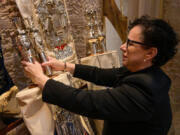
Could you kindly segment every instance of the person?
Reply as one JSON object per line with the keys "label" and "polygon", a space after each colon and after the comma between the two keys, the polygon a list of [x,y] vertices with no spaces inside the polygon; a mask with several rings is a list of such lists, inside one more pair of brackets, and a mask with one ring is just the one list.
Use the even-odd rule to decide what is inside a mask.
{"label": "person", "polygon": [[[128,135],[167,135],[169,129],[172,121],[172,115],[169,96],[168,94],[171,84],[171,79],[162,71],[161,66],[163,65],[173,57],[176,53],[178,41],[177,35],[169,24],[163,20],[149,17],[146,15],[136,19],[130,24],[126,43],[122,44],[120,48],[123,53],[122,60],[123,66],[119,68],[107,69],[101,69],[96,67],[84,65],[68,63],[65,63],[49,57],[49,61],[41,65],[36,60],[33,64],[22,60],[26,74],[42,89],[42,97],[43,101],[60,106],[72,112],[96,119],[100,119],[104,120],[104,124],[103,135],[113,135],[117,134]],[[77,77],[89,81],[98,85],[107,86],[107,89],[103,89],[98,91],[77,89],[51,79],[44,75],[42,67],[47,65],[51,66],[53,70],[57,71],[60,70],[65,70],[72,73],[74,77]]]}

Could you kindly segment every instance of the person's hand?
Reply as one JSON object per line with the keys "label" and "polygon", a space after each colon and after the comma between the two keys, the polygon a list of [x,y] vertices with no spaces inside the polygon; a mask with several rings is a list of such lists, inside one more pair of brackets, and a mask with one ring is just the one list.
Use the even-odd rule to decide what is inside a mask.
{"label": "person's hand", "polygon": [[31,63],[24,61],[20,62],[23,64],[26,75],[36,84],[39,84],[37,85],[41,88],[43,88],[47,80],[49,79],[44,73],[40,63],[36,61],[33,62],[35,63]]}
{"label": "person's hand", "polygon": [[64,62],[63,62],[51,57],[48,57],[48,61],[41,64],[44,68],[44,66],[49,66],[53,69],[52,70],[56,71],[60,71],[64,70],[65,66]]}

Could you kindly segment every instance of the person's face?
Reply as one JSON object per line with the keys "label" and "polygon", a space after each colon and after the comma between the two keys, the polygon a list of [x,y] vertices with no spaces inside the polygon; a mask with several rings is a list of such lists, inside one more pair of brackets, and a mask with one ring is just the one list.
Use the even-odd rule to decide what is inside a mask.
{"label": "person's face", "polygon": [[142,44],[143,44],[142,27],[140,26],[134,26],[129,32],[126,43],[122,44],[120,48],[123,53],[123,57],[122,62],[123,62],[123,66],[127,67],[130,70],[135,71],[142,68],[146,63],[146,56],[148,53],[148,49],[144,49]]}

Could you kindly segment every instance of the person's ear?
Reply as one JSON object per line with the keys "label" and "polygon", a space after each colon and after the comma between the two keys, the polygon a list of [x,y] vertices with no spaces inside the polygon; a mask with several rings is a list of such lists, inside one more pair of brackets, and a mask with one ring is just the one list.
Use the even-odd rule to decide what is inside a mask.
{"label": "person's ear", "polygon": [[146,60],[152,60],[155,56],[156,58],[157,52],[158,54],[158,49],[154,47],[150,47],[152,48],[147,49],[146,58]]}

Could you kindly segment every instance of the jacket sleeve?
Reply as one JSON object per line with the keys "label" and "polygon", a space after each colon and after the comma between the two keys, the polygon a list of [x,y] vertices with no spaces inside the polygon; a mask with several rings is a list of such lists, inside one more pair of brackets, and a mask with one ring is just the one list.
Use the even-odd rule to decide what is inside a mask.
{"label": "jacket sleeve", "polygon": [[80,78],[87,81],[94,83],[97,85],[107,86],[109,87],[113,87],[117,82],[118,81],[122,78],[123,78],[123,76],[129,71],[124,67],[118,68],[104,69],[92,66],[91,66],[76,64],[74,73],[74,77]]}
{"label": "jacket sleeve", "polygon": [[60,106],[72,112],[93,118],[106,120],[126,122],[131,121],[143,121],[148,119],[151,118],[153,110],[153,106],[152,95],[148,92],[146,93],[140,85],[132,84],[125,83],[118,87],[111,89],[100,90],[96,91],[90,90],[84,90],[73,88],[69,86],[67,86],[62,83],[61,83],[51,79],[47,81],[43,90],[43,96],[42,94],[43,101]]}

